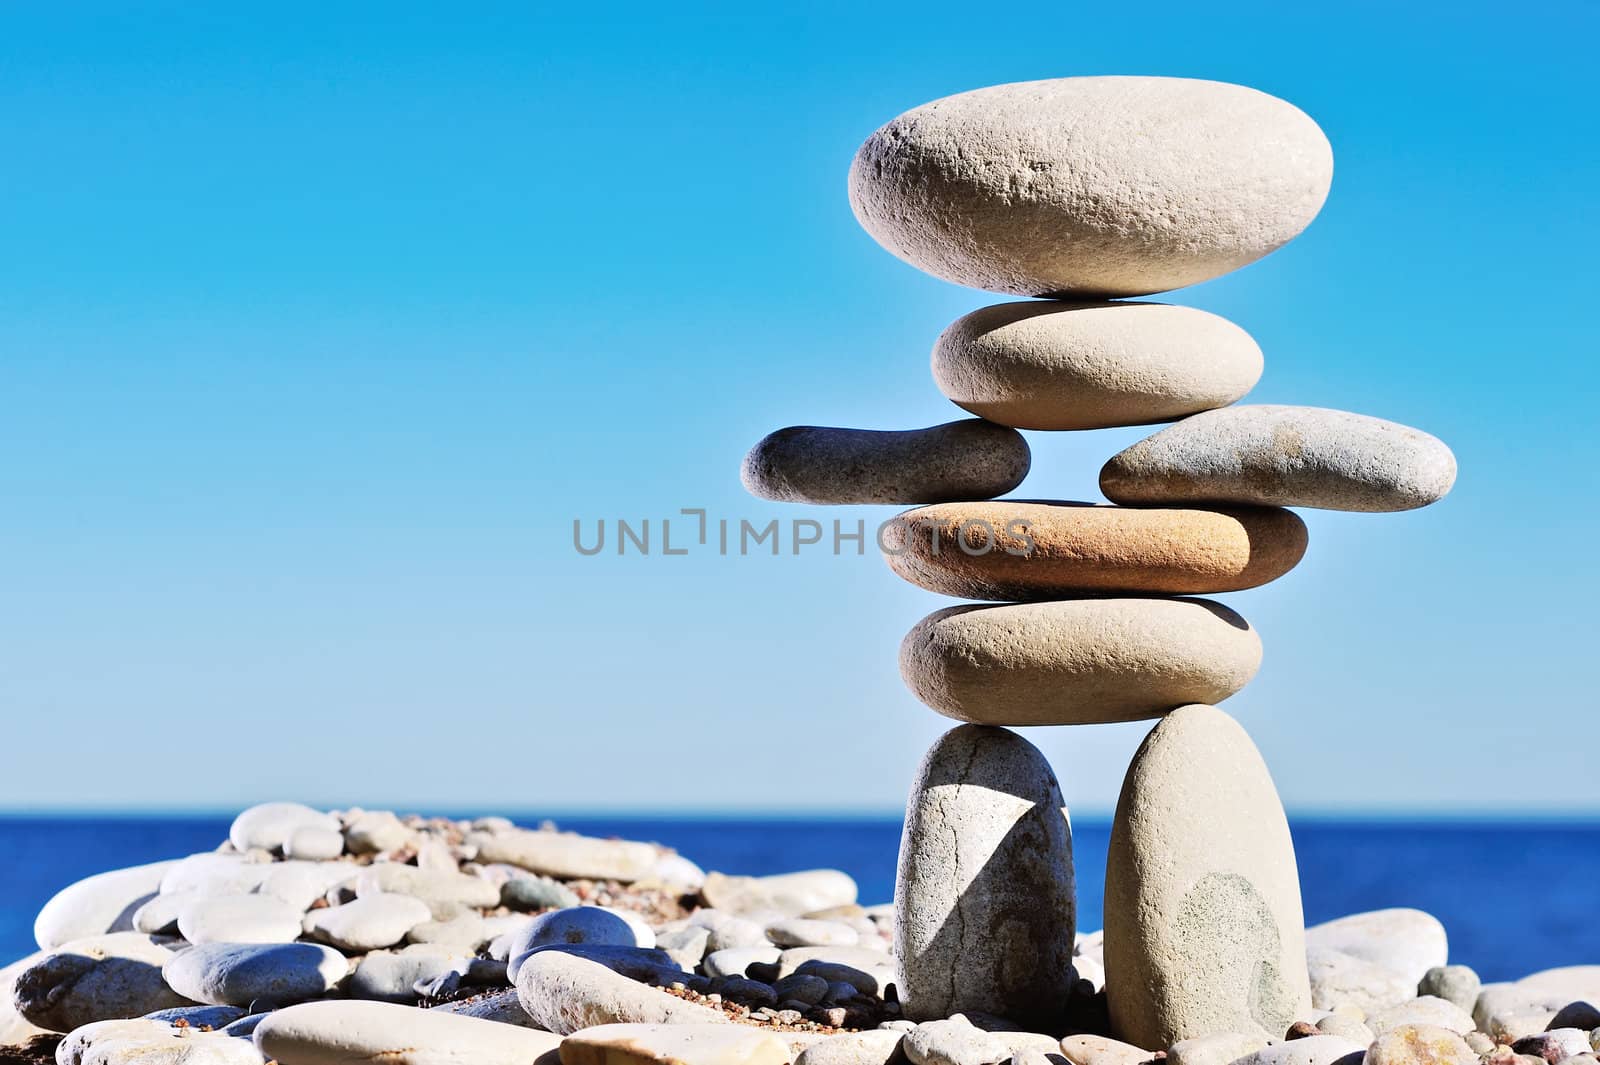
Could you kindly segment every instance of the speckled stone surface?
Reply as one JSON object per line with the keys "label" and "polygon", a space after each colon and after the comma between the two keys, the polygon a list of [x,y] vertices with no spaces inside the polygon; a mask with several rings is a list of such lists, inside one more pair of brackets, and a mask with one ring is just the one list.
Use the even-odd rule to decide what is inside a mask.
{"label": "speckled stone surface", "polygon": [[1292,239],[1317,215],[1332,180],[1332,150],[1318,125],[1296,107],[1255,89],[1225,83],[1177,78],[1112,76],[1068,78],[1000,85],[942,98],[902,114],[871,135],[857,153],[849,174],[850,200],[859,222],[885,249],[930,274],[962,285],[1025,296],[1128,296],[1168,290],[1219,276],[1259,258]]}
{"label": "speckled stone surface", "polygon": [[1447,446],[1426,432],[1356,413],[1301,406],[1247,405],[1205,412],[1169,426],[1112,457],[1101,470],[1100,485],[1109,500],[1124,504],[1236,503],[1371,512],[1403,511],[1428,505],[1447,495],[1456,477],[1456,460]]}
{"label": "speckled stone surface", "polygon": [[887,564],[901,577],[927,590],[960,598],[1007,601],[1058,599],[1084,593],[1141,592],[1176,595],[1217,593],[1255,587],[1282,576],[1301,560],[1307,545],[1307,528],[1295,513],[1277,508],[1231,508],[1227,510],[1123,508],[1076,503],[1003,501],[937,504],[905,512],[885,526],[879,539]]}
{"label": "speckled stone surface", "polygon": [[762,439],[746,456],[741,471],[742,482],[751,495],[775,501],[817,504],[908,504],[991,498],[1014,489],[1027,474],[1031,458],[1026,440],[1013,429],[970,418],[918,430],[883,431],[807,426],[783,428]]}
{"label": "speckled stone surface", "polygon": [[966,1010],[1002,1015],[1032,1031],[1057,1027],[1068,995],[1075,920],[1075,899],[1070,830],[1057,780],[1044,756],[1022,737],[1002,728],[963,726],[945,733],[925,755],[909,797],[896,884],[895,932],[902,1004],[910,1020],[938,1020]]}
{"label": "speckled stone surface", "polygon": [[1263,653],[1259,637],[1242,617],[1220,604],[1198,599],[1104,598],[987,606],[957,606],[934,612],[914,627],[901,644],[901,675],[915,696],[937,711],[958,720],[995,725],[1089,724],[1157,717],[1189,702],[1219,702],[1241,689],[1257,671]]}
{"label": "speckled stone surface", "polygon": [[1239,400],[1255,385],[1263,370],[1263,353],[1247,332],[1223,318],[1194,308],[1149,302],[1028,302],[997,304],[971,312],[950,325],[938,339],[932,353],[932,373],[941,391],[960,407],[995,422],[1024,429],[1067,430],[1149,424],[1225,406]]}
{"label": "speckled stone surface", "polygon": [[1310,1008],[1299,884],[1290,832],[1270,774],[1248,735],[1231,717],[1214,707],[1194,704],[1172,712],[1151,731],[1131,762],[1119,799],[1108,854],[1105,894],[1104,957],[1112,1024],[1118,1037],[1152,1050],[1221,1030],[1277,1039]]}

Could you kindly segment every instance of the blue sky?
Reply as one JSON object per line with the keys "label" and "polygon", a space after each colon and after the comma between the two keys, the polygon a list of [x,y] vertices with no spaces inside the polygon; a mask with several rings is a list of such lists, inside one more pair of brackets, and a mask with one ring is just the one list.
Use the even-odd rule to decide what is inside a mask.
{"label": "blue sky", "polygon": [[[1439,506],[1392,517],[1306,512],[1312,545],[1301,567],[1269,587],[1224,598],[1260,629],[1267,655],[1258,680],[1225,705],[1255,735],[1293,810],[1600,810],[1594,660],[1596,145],[1591,53],[1600,17],[1580,3],[1508,18],[1502,6],[1356,4],[1296,13],[1278,5],[1143,4],[1135,11],[812,4],[805,14],[647,6],[549,14],[520,5],[261,5],[257,7],[7,4],[0,20],[0,807],[230,807],[263,797],[480,809],[896,809],[923,750],[947,724],[903,690],[895,660],[904,630],[945,601],[898,581],[875,555],[578,557],[572,520],[661,518],[697,506],[720,518],[881,520],[885,509],[794,510],[746,498],[736,477],[742,453],[768,430],[797,422],[902,429],[958,416],[932,385],[927,351],[946,323],[996,298],[919,275],[855,226],[843,187],[857,143],[904,108],[989,83],[1078,74],[1150,73],[1239,81],[1287,98],[1321,122],[1336,150],[1334,189],[1320,218],[1291,246],[1229,277],[1162,297],[1226,315],[1258,338],[1267,368],[1250,401],[1338,406],[1426,428],[1456,449],[1457,490]],[[1032,731],[1078,810],[1108,809],[1144,724]],[[1095,500],[1099,464],[1143,431],[1030,435],[1036,458],[1024,495]]]}

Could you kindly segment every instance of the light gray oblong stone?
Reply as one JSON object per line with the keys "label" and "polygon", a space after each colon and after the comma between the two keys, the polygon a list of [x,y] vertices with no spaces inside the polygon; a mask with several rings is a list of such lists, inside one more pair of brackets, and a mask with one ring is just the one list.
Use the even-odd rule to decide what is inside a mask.
{"label": "light gray oblong stone", "polygon": [[555,1065],[560,1039],[551,1033],[464,1015],[379,1002],[329,1001],[295,1005],[272,1013],[254,1029],[253,1040],[263,1056],[286,1065],[347,1065],[351,1062],[383,1062],[389,1065],[442,1065],[448,1061],[478,1065],[533,1065],[537,1062]]}
{"label": "light gray oblong stone", "polygon": [[1070,827],[1057,780],[1041,753],[1021,737],[1002,728],[965,725],[944,734],[925,755],[909,798],[896,883],[895,940],[900,979],[899,996],[908,1019],[937,1020],[965,1010],[1002,1015],[1033,1030],[1059,1028],[1070,990],[1075,913],[1075,889]]}
{"label": "light gray oblong stone", "polygon": [[137,910],[157,894],[163,878],[178,862],[174,860],[115,870],[90,876],[58,891],[41,909],[34,923],[35,940],[41,949],[49,950],[68,942],[86,937],[133,930],[132,917]]}
{"label": "light gray oblong stone", "polygon": [[1029,470],[1032,456],[1026,442],[1017,430],[974,418],[914,430],[886,431],[797,425],[772,432],[756,444],[745,458],[741,470],[741,482],[752,495],[773,501],[831,505],[856,504],[907,504],[993,498],[1017,488]]}
{"label": "light gray oblong stone", "polygon": [[976,724],[1015,726],[1117,722],[1158,716],[1185,704],[1221,702],[1246,685],[1259,668],[1263,648],[1257,634],[1242,617],[1220,604],[1197,599],[1151,597],[1065,600],[986,606],[959,606],[942,609],[921,620],[904,638],[900,651],[901,678],[920,700],[943,715]]}
{"label": "light gray oblong stone", "polygon": [[530,1018],[542,1029],[564,1035],[597,1025],[616,1023],[729,1023],[723,1012],[672,996],[666,992],[618,974],[601,964],[567,953],[553,950],[534,953],[521,964],[516,982],[518,998]]}
{"label": "light gray oblong stone", "polygon": [[154,1011],[195,1004],[171,988],[163,978],[163,967],[182,944],[137,933],[123,932],[88,937],[65,943],[18,974],[12,989],[12,1005],[26,1021],[41,1028],[64,1033],[98,1021],[132,1019]]}
{"label": "light gray oblong stone", "polygon": [[869,136],[849,170],[849,197],[859,223],[888,251],[930,274],[959,284],[1025,296],[1122,296],[1148,294],[1211,279],[1255,260],[1292,239],[1317,215],[1332,179],[1332,150],[1318,126],[1295,106],[1254,89],[1218,82],[1168,77],[1076,77],[998,85],[946,97],[905,112]]}
{"label": "light gray oblong stone", "polygon": [[257,1001],[288,1004],[322,996],[345,978],[349,967],[346,958],[332,947],[300,942],[285,944],[206,944],[187,948],[168,961],[161,972],[171,989],[196,1002],[218,1005],[248,1006]]}
{"label": "light gray oblong stone", "polygon": [[1100,487],[1108,499],[1123,504],[1184,503],[1238,503],[1367,512],[1393,512],[1419,508],[1440,500],[1453,486],[1457,470],[1454,455],[1443,442],[1425,432],[1366,415],[1314,407],[1275,405],[1244,405],[1200,413],[1161,430],[1112,457],[1100,471]]}
{"label": "light gray oblong stone", "polygon": [[932,375],[943,394],[961,408],[996,423],[1021,429],[1076,430],[1163,422],[1234,403],[1253,388],[1263,369],[1263,354],[1249,334],[1224,318],[1194,308],[1151,302],[1054,302],[1031,301],[987,306],[954,321],[935,342],[932,355]]}
{"label": "light gray oblong stone", "polygon": [[1298,877],[1287,821],[1268,770],[1247,734],[1231,717],[1211,706],[1181,707],[1162,720],[1145,739],[1128,769],[1116,811],[1107,858],[1104,955],[1111,1023],[1119,1038],[1152,1050],[1221,1030],[1276,1040],[1311,1007]]}

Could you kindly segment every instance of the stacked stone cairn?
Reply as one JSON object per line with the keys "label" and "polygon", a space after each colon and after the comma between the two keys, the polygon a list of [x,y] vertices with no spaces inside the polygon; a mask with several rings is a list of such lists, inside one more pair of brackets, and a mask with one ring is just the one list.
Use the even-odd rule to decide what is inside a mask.
{"label": "stacked stone cairn", "polygon": [[[1448,965],[1445,929],[1420,910],[1378,910],[1303,929],[1293,849],[1270,776],[1243,729],[1214,707],[1249,681],[1261,653],[1255,632],[1233,611],[1194,596],[1254,587],[1291,569],[1305,548],[1305,526],[1283,506],[1400,511],[1439,499],[1454,476],[1450,452],[1429,436],[1364,417],[1305,408],[1229,406],[1253,385],[1262,357],[1241,330],[1201,311],[1118,299],[1198,282],[1253,260],[1293,237],[1319,209],[1330,182],[1329,148],[1315,124],[1285,102],[1236,86],[1166,79],[1086,78],[983,89],[913,110],[871,136],[852,169],[851,194],[862,223],[891,250],[943,278],[1036,299],[973,312],[939,338],[933,364],[942,389],[979,418],[900,435],[806,428],[775,433],[752,452],[744,476],[758,495],[809,502],[920,504],[889,527],[884,544],[895,572],[932,591],[998,603],[942,609],[915,627],[901,651],[904,676],[921,700],[964,723],[933,745],[910,797],[894,904],[860,905],[851,877],[831,868],[756,877],[717,873],[657,844],[519,827],[501,816],[465,821],[273,801],[242,811],[214,850],[92,876],[64,887],[37,914],[37,952],[0,969],[0,1065],[897,1065],[1137,1065],[1161,1056],[1176,1065],[1600,1065],[1600,966],[1559,968],[1483,988],[1470,968]],[[1128,771],[1111,842],[1103,934],[1076,935],[1071,835],[1057,780],[1040,753],[1006,726],[1091,723],[1159,718]],[[997,501],[1026,475],[1030,453],[1017,429],[1066,430],[1177,421],[1107,463],[1101,483],[1116,506]]]}
{"label": "stacked stone cairn", "polygon": [[[857,219],[884,248],[924,271],[957,284],[1035,299],[985,306],[953,322],[933,344],[932,375],[944,395],[977,418],[903,433],[797,426],[768,435],[746,457],[742,480],[760,498],[818,504],[920,504],[887,523],[878,541],[893,572],[933,593],[999,605],[955,605],[926,616],[903,640],[899,663],[906,685],[929,708],[962,722],[928,751],[909,797],[894,906],[899,999],[911,1021],[998,1015],[1037,1031],[1095,1030],[1096,1009],[1139,1055],[1223,1032],[1236,1041],[1223,1062],[1279,1039],[1314,1009],[1298,880],[1289,827],[1268,770],[1244,729],[1216,705],[1246,686],[1261,664],[1262,641],[1241,615],[1202,596],[1257,587],[1288,573],[1307,550],[1307,527],[1289,507],[1375,512],[1415,509],[1444,497],[1456,476],[1452,452],[1432,435],[1369,416],[1310,407],[1236,405],[1262,374],[1263,354],[1244,329],[1187,306],[1125,300],[1211,279],[1260,258],[1294,238],[1320,210],[1332,181],[1332,150],[1317,124],[1289,103],[1243,86],[1172,78],[1084,77],[998,86],[945,98],[901,114],[866,140],[850,168],[849,193]],[[1069,824],[1056,778],[1040,752],[1006,726],[1081,725],[1157,719],[1129,767],[1115,817],[1106,876],[1104,940],[1074,957],[1075,889]],[[1022,483],[1031,455],[1020,430],[1067,431],[1174,422],[1109,459],[1099,477],[1109,504],[995,499]]]}

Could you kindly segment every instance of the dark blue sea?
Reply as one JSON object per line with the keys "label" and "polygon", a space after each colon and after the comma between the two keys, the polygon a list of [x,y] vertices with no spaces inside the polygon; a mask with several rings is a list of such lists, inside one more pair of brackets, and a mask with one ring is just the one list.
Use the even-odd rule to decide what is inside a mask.
{"label": "dark blue sea", "polygon": [[[1600,822],[1335,821],[1301,819],[1293,827],[1307,921],[1313,923],[1352,912],[1391,906],[1415,906],[1437,915],[1449,931],[1452,961],[1471,965],[1487,980],[1511,979],[1557,965],[1600,963]],[[36,911],[59,887],[95,872],[213,849],[226,837],[228,817],[94,818],[0,818],[0,964],[34,950],[30,928]],[[593,834],[652,840],[674,847],[706,868],[751,875],[823,866],[842,868],[857,879],[864,903],[891,899],[900,827],[897,819],[740,819],[574,817],[557,819],[562,827]],[[1081,930],[1101,927],[1103,869],[1110,825],[1104,821],[1074,824]],[[537,824],[539,816],[522,816],[519,823]]]}

